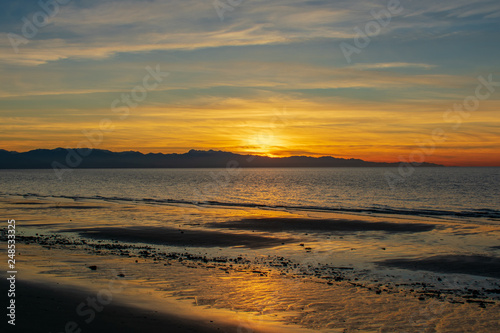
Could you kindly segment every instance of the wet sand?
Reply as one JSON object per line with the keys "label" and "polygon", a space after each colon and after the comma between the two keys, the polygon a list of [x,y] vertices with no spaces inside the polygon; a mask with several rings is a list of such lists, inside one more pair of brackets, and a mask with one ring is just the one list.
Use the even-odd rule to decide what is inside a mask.
{"label": "wet sand", "polygon": [[237,221],[233,221],[221,223],[213,223],[208,226],[215,228],[222,228],[246,230],[273,231],[309,231],[313,232],[336,231],[342,232],[375,231],[383,231],[389,233],[419,232],[432,231],[435,227],[433,224],[411,223],[370,222],[353,220],[327,219],[281,218],[260,218],[258,219],[244,219]]}
{"label": "wet sand", "polygon": [[138,227],[111,228],[113,227],[101,228],[72,229],[60,230],[63,232],[78,232],[81,236],[96,239],[101,239],[116,240],[124,242],[137,243],[144,243],[175,246],[200,247],[233,247],[238,246],[257,249],[267,247],[272,247],[295,241],[293,239],[232,233],[227,233],[212,231],[189,229],[176,229],[164,227],[142,227]]}
{"label": "wet sand", "polygon": [[[15,216],[18,228],[19,262],[23,274],[18,287],[26,294],[18,296],[28,307],[19,307],[19,320],[28,313],[35,319],[48,318],[39,326],[53,332],[61,332],[65,323],[72,318],[82,321],[75,313],[76,306],[90,294],[95,295],[100,286],[114,279],[128,282],[128,292],[114,300],[86,331],[162,332],[167,327],[179,332],[249,332],[249,326],[255,332],[287,331],[356,332],[432,331],[443,332],[491,332],[498,324],[500,279],[497,274],[498,265],[496,228],[490,227],[482,235],[478,228],[433,221],[388,220],[384,217],[363,217],[327,218],[317,215],[247,209],[205,209],[171,206],[150,206],[127,204],[65,201],[56,203],[47,200],[40,203],[3,202],[0,207],[3,216]],[[236,318],[241,314],[249,324],[242,327]],[[26,319],[30,326],[24,331],[37,331],[38,326]],[[187,300],[191,304],[178,312],[177,305]],[[215,315],[216,310],[225,310],[224,315]],[[32,283],[41,279],[51,283]],[[124,269],[120,277],[114,271]],[[256,325],[265,318],[265,325]]]}
{"label": "wet sand", "polygon": [[[156,262],[155,257],[147,256],[129,258],[113,257],[108,254],[89,254],[84,251],[56,247],[37,249],[38,245],[31,244],[21,249],[24,255],[32,262],[36,259],[34,255],[49,259],[50,267],[43,263],[39,268],[52,269],[27,275],[28,283],[21,281],[17,284],[18,320],[19,326],[12,332],[62,332],[67,322],[74,321],[86,332],[162,332],[166,331],[183,332],[422,332],[430,331],[445,332],[461,332],[465,330],[477,332],[493,332],[498,323],[498,305],[486,299],[470,298],[470,302],[449,302],[432,293],[427,296],[402,293],[393,287],[372,285],[361,286],[342,281],[328,284],[311,275],[299,279],[279,275],[279,271],[252,271],[250,267],[240,266],[231,269],[227,263],[217,262],[199,266],[196,259],[173,260]],[[80,304],[97,295],[112,280],[116,288],[125,283],[124,292],[113,294],[111,303],[106,305],[89,324],[85,322],[86,316],[79,316],[75,310]],[[275,318],[293,325],[267,324],[258,320],[261,316],[280,312],[286,313],[288,317]],[[228,311],[222,316],[216,309],[238,308],[240,317]],[[170,300],[163,298],[164,288],[173,290],[175,297]],[[189,300],[197,304],[177,306],[175,299]],[[73,268],[80,267],[69,276],[66,260],[70,261]],[[27,262],[23,267],[24,272],[32,268]],[[43,283],[34,283],[38,276],[42,278]],[[260,312],[258,317],[250,314],[254,311]]]}
{"label": "wet sand", "polygon": [[[129,333],[144,332],[168,332],[191,333],[238,332],[243,329],[239,323],[227,321],[223,321],[218,318],[214,320],[202,319],[188,313],[183,317],[178,314],[170,314],[163,309],[159,311],[130,305],[120,300],[113,300],[108,303],[100,303],[95,291],[79,287],[54,283],[17,280],[16,285],[16,314],[16,326],[7,325],[6,330],[14,332],[76,332],[80,331],[100,333],[119,332]],[[8,289],[7,280],[2,279],[0,285],[3,291]],[[86,315],[79,316],[76,310],[82,303],[87,305],[80,310]],[[95,307],[88,305],[88,298],[95,298]],[[252,329],[256,332],[264,332],[264,330]],[[268,332],[275,331],[270,328]],[[2,320],[2,326],[6,322]]]}
{"label": "wet sand", "polygon": [[[90,296],[96,294],[88,290],[78,289],[74,287],[38,283],[34,282],[16,281],[17,288],[16,301],[18,305],[15,330],[19,332],[64,332],[69,327],[73,327],[70,331],[82,330],[100,333],[109,332],[157,332],[163,329],[168,328],[178,332],[224,332],[235,331],[235,327],[227,327],[184,319],[143,309],[114,304],[107,305],[89,324],[84,321],[90,317],[79,317],[76,313],[76,308]],[[2,290],[8,289],[6,281],[2,278]]]}
{"label": "wet sand", "polygon": [[500,278],[500,258],[487,256],[461,255],[448,255],[446,256],[434,256],[425,258],[413,259],[394,259],[378,262],[379,265],[383,266],[396,267],[411,270],[423,270],[442,273],[450,273],[465,274],[489,277]]}

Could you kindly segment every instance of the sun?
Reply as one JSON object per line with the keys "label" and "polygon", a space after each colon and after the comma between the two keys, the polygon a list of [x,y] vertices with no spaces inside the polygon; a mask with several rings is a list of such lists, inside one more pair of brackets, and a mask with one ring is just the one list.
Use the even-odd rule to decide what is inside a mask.
{"label": "sun", "polygon": [[251,136],[243,140],[243,144],[242,144],[245,148],[244,150],[249,153],[264,156],[274,157],[279,155],[273,154],[282,149],[284,144],[282,139],[277,137],[270,131],[263,130],[263,131],[256,135]]}

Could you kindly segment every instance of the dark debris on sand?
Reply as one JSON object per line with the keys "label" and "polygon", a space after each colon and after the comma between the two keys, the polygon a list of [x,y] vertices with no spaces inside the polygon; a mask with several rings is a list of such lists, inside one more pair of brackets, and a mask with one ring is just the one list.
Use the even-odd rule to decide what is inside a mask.
{"label": "dark debris on sand", "polygon": [[[276,274],[294,279],[298,278],[313,279],[317,282],[327,285],[333,285],[337,283],[348,283],[352,285],[370,290],[377,294],[386,293],[405,293],[424,300],[429,298],[444,302],[459,303],[474,303],[481,307],[497,305],[500,294],[500,288],[476,290],[472,289],[441,289],[429,283],[412,282],[407,284],[380,283],[376,280],[372,281],[362,281],[363,272],[356,272],[353,267],[341,267],[325,264],[301,262],[296,262],[281,256],[256,257],[251,260],[242,255],[234,257],[219,256],[213,257],[199,255],[188,253],[164,252],[151,246],[103,242],[102,240],[68,238],[57,234],[31,236],[16,235],[16,242],[28,244],[37,244],[48,249],[56,248],[85,250],[92,254],[101,255],[113,255],[130,257],[138,263],[137,258],[156,264],[162,263],[163,266],[182,265],[188,268],[199,269],[219,269],[228,274],[232,272],[246,272],[256,274],[265,278],[272,274]],[[401,259],[383,262],[378,264],[409,269],[422,269],[423,265],[431,265],[437,272],[441,272],[438,261],[443,259],[436,256],[433,261],[429,259],[418,262],[414,260],[410,263]],[[496,268],[491,268],[492,272],[498,268],[498,259],[488,258],[483,258],[479,261],[481,265],[494,263]],[[461,267],[458,263],[458,258],[447,256],[448,262],[456,262],[456,267]],[[0,240],[4,241],[7,239],[5,230],[0,230]],[[97,265],[87,266],[91,270],[97,270]],[[447,272],[458,272],[449,267]]]}

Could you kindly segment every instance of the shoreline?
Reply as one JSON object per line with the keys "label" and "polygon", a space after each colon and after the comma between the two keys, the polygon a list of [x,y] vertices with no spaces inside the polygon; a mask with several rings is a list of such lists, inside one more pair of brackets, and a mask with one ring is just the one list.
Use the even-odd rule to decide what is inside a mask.
{"label": "shoreline", "polygon": [[[29,280],[16,280],[16,326],[9,325],[11,331],[36,332],[44,331],[49,332],[93,332],[97,333],[120,332],[162,332],[167,328],[176,332],[183,333],[199,332],[203,333],[238,332],[242,330],[250,330],[255,333],[280,332],[276,327],[260,328],[253,325],[248,327],[227,317],[223,319],[220,315],[214,315],[212,320],[206,319],[208,315],[202,316],[197,316],[192,313],[186,313],[182,315],[173,312],[169,314],[168,309],[156,310],[150,308],[132,305],[122,299],[117,298],[109,300],[101,296],[98,291],[83,288],[78,286],[61,284],[53,281],[37,282]],[[0,287],[4,291],[7,287],[7,282],[2,277]],[[305,332],[309,330],[298,329],[297,332]]]}
{"label": "shoreline", "polygon": [[[175,327],[175,332],[249,332],[258,333],[293,332],[356,332],[393,331],[420,332],[436,326],[469,328],[476,332],[491,332],[498,324],[499,302],[480,298],[472,293],[473,298],[461,297],[462,301],[444,300],[438,297],[439,293],[404,294],[397,290],[380,288],[373,284],[360,287],[344,281],[325,284],[312,277],[297,280],[287,278],[268,272],[241,271],[228,273],[222,270],[223,264],[204,269],[183,261],[174,260],[164,266],[155,262],[150,258],[143,258],[138,262],[126,264],[127,259],[111,258],[107,255],[89,255],[73,249],[67,250],[54,247],[38,251],[38,245],[32,244],[21,247],[22,257],[33,259],[31,251],[46,258],[50,255],[50,271],[40,271],[24,265],[16,285],[16,323],[27,322],[16,326],[13,332],[30,331],[64,332],[66,322],[75,321],[83,332],[163,332],[165,327]],[[160,281],[149,281],[148,273],[157,272],[167,266],[169,279],[181,279],[185,282],[172,287],[166,294]],[[76,310],[81,303],[88,303],[89,298],[101,299],[103,311],[95,311],[95,320],[87,324],[89,306],[80,309],[87,310],[86,316],[79,316]],[[299,299],[322,292],[321,298],[303,303],[294,301],[294,307],[287,309],[281,306],[279,296],[294,295]],[[71,261],[80,267],[78,272],[69,275],[64,260],[72,253]],[[125,287],[123,291],[105,295],[111,281],[115,281],[114,288],[118,289],[123,281]],[[227,293],[232,294],[243,286],[240,294],[220,304],[218,298]],[[237,306],[238,298],[250,296],[252,301],[243,307]],[[311,320],[314,313],[323,317],[323,324]],[[6,288],[6,281],[1,274],[2,288]],[[205,279],[196,284],[195,277]],[[263,302],[257,300],[264,296],[268,299]],[[331,305],[323,304],[330,297]],[[217,281],[227,281],[221,287]],[[88,264],[96,264],[95,270]],[[208,292],[202,293],[200,288],[204,288]],[[39,270],[47,266],[40,265]]]}
{"label": "shoreline", "polygon": [[[1,202],[0,209],[16,216],[20,287],[24,285],[40,298],[37,304],[51,313],[58,313],[57,305],[43,300],[48,297],[47,285],[60,294],[69,288],[68,294],[80,299],[83,294],[94,295],[110,281],[126,281],[128,288],[123,294],[117,295],[109,322],[114,321],[135,311],[147,317],[137,319],[154,332],[156,323],[179,326],[179,332],[211,330],[237,332],[241,320],[255,332],[305,331],[339,332],[387,330],[417,332],[427,328],[454,327],[458,322],[478,332],[486,332],[497,323],[496,318],[500,304],[500,282],[493,267],[485,276],[475,276],[475,269],[459,265],[460,261],[478,259],[475,268],[497,256],[500,249],[476,236],[478,230],[494,230],[483,226],[478,229],[435,221],[409,220],[385,220],[378,217],[368,217],[361,221],[322,215],[299,215],[295,213],[258,210],[188,209],[184,207],[161,207],[111,203],[101,204],[70,201],[35,204],[18,200]],[[482,256],[463,256],[470,250],[464,247],[459,253],[452,242],[457,236],[470,242],[469,249],[483,249]],[[445,259],[455,265],[445,272],[439,263]],[[184,222],[179,214],[191,214],[192,219]],[[50,281],[31,287],[32,282],[40,279]],[[253,246],[252,242],[266,241],[266,246]],[[432,253],[454,255],[431,258]],[[281,242],[285,238],[295,239],[289,243]],[[103,316],[102,328],[109,324]],[[72,300],[60,298],[63,305]],[[72,317],[78,317],[72,304]],[[268,243],[269,237],[280,241]],[[311,222],[309,229],[302,226]]]}

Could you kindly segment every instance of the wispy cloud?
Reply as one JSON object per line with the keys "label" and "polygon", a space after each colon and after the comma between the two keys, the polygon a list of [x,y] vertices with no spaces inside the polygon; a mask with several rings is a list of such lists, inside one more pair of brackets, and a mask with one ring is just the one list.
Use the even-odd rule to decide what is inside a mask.
{"label": "wispy cloud", "polygon": [[[190,50],[231,46],[270,45],[296,43],[317,39],[341,40],[356,37],[353,28],[374,19],[370,13],[370,9],[379,10],[385,8],[385,2],[358,1],[354,3],[346,1],[324,2],[293,1],[277,0],[271,3],[261,0],[256,0],[239,7],[228,19],[221,23],[210,2],[201,2],[196,0],[174,1],[125,1],[91,2],[83,8],[77,1],[60,8],[60,12],[50,20],[50,24],[42,28],[34,40],[22,46],[20,55],[14,53],[7,38],[0,41],[0,61],[25,65],[36,65],[68,58],[83,59],[99,59],[108,58],[120,53],[150,52],[156,50]],[[381,36],[412,28],[414,35],[420,29],[430,29],[434,27],[451,27],[457,19],[457,24],[464,24],[459,20],[480,14],[483,19],[495,18],[500,10],[499,3],[485,0],[472,6],[465,1],[439,3],[428,1],[408,4],[401,2],[405,10],[400,16],[393,17],[390,25],[381,32]],[[22,23],[19,17],[19,24],[4,32],[19,32]]]}
{"label": "wispy cloud", "polygon": [[401,68],[411,68],[430,69],[436,67],[436,65],[427,64],[421,63],[410,63],[398,62],[395,62],[391,63],[357,63],[349,67],[363,70],[370,69],[380,69]]}
{"label": "wispy cloud", "polygon": [[[461,89],[471,81],[468,76],[431,73],[422,73],[409,75],[395,71],[374,71],[376,70],[409,68],[426,69],[433,68],[433,65],[423,64],[396,63],[359,64],[348,67],[328,67],[305,63],[278,61],[263,62],[247,60],[235,60],[227,59],[223,61],[200,61],[195,64],[188,62],[175,62],[168,69],[171,74],[167,83],[151,91],[195,90],[219,88],[245,89],[249,92],[257,89],[278,92],[283,92],[297,90],[324,89],[366,88],[378,90],[426,87],[433,89]],[[127,92],[135,85],[133,75],[109,77],[95,81],[103,67],[93,68],[90,64],[88,67],[72,71],[72,79],[76,81],[70,88],[66,84],[68,77],[65,72],[54,73],[42,67],[31,70],[5,72],[4,77],[5,81],[0,83],[1,92],[0,97],[38,96]],[[108,72],[118,73],[127,67],[123,64],[111,64],[106,67]],[[140,70],[134,69],[135,78],[142,77]],[[45,80],[53,82],[50,86],[39,84]],[[190,99],[189,95],[185,98]]]}

